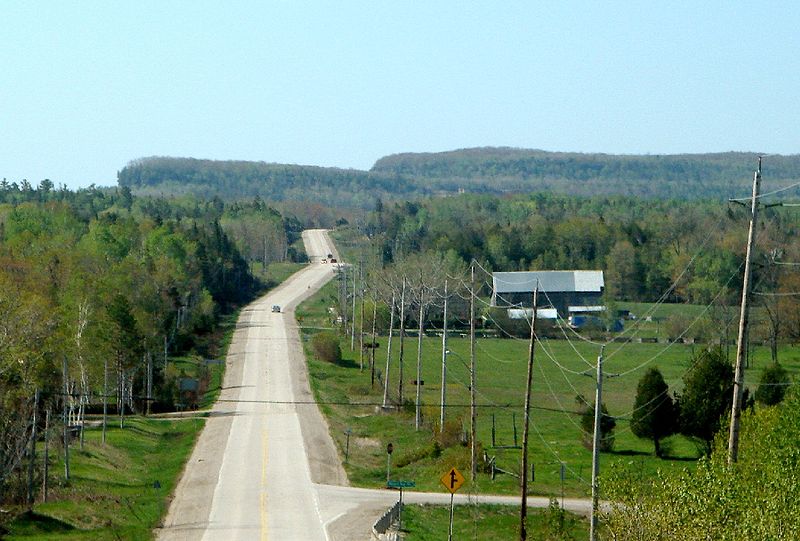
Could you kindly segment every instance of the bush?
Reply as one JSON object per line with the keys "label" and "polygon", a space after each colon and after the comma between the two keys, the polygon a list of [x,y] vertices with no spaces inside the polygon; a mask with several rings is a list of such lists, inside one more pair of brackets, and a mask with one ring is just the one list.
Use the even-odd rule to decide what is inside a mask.
{"label": "bush", "polygon": [[[600,452],[609,452],[613,450],[615,441],[614,430],[616,426],[616,419],[610,415],[605,404],[601,404],[600,425]],[[590,404],[581,396],[577,396],[576,401],[583,407],[581,415],[582,441],[583,445],[588,449],[592,449],[594,441],[593,439],[594,429],[594,413],[595,407],[594,403]]]}
{"label": "bush", "polygon": [[758,388],[755,393],[755,400],[760,403],[766,405],[775,405],[783,401],[787,388],[791,381],[787,370],[779,364],[772,364],[763,371]]}
{"label": "bush", "polygon": [[469,442],[468,437],[464,432],[462,419],[446,419],[443,430],[440,430],[440,425],[438,421],[433,425],[433,434],[434,438],[442,448],[448,448],[457,445],[466,446]]}
{"label": "bush", "polygon": [[312,339],[312,347],[317,357],[321,360],[332,363],[339,363],[342,359],[341,349],[338,336],[335,333],[326,331],[315,334]]}

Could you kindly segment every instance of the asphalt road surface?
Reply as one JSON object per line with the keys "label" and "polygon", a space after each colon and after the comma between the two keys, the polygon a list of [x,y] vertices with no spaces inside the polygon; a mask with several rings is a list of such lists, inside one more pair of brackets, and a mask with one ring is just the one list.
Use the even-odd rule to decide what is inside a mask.
{"label": "asphalt road surface", "polygon": [[[227,357],[223,389],[183,473],[162,528],[156,530],[158,540],[193,540],[354,541],[370,539],[370,526],[397,498],[396,491],[350,488],[327,425],[311,396],[300,338],[293,308],[335,276],[335,264],[320,262],[329,254],[338,255],[325,230],[308,230],[302,235],[311,264],[242,311]],[[449,495],[405,492],[405,502],[449,502]],[[518,498],[481,496],[481,503],[515,503]],[[585,513],[589,504],[582,500],[569,500],[566,508]],[[529,498],[531,506],[547,506],[546,499]],[[465,504],[468,496],[458,496],[457,501]],[[275,305],[282,307],[280,312],[272,312]]]}

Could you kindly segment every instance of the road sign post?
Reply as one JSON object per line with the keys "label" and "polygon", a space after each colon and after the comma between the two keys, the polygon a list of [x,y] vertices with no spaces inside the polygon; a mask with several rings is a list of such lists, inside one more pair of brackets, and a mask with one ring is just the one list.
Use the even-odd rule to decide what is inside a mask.
{"label": "road sign post", "polygon": [[390,441],[387,445],[387,484],[389,483],[390,479],[391,460],[391,456],[393,451],[393,445]]}
{"label": "road sign post", "polygon": [[450,517],[448,541],[452,541],[453,522],[454,514],[454,495],[464,483],[464,476],[454,467],[440,477],[440,482],[451,492],[450,505]]}
{"label": "road sign post", "polygon": [[411,480],[391,480],[387,481],[387,488],[399,488],[399,500],[398,523],[398,530],[402,530],[402,520],[403,498],[403,488],[410,488],[415,486],[415,482]]}

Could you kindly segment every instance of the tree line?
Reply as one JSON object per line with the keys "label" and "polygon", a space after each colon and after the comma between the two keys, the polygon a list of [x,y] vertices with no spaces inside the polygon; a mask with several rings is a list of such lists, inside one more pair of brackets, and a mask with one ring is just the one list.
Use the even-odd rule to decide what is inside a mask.
{"label": "tree line", "polygon": [[[605,302],[610,305],[620,301],[685,303],[712,306],[695,331],[707,340],[732,341],[732,326],[740,297],[747,226],[747,210],[739,205],[706,200],[651,200],[620,196],[587,197],[537,193],[511,196],[471,195],[390,203],[379,200],[371,213],[355,225],[376,249],[385,265],[413,253],[452,252],[465,263],[476,260],[490,271],[561,270],[603,270],[605,275]],[[800,230],[795,208],[765,208],[757,239],[754,268],[756,336],[771,345],[773,361],[777,361],[779,342],[800,340],[800,296],[800,273],[796,272],[800,256]],[[675,316],[674,327],[686,328],[690,318]]]}
{"label": "tree line", "polygon": [[126,411],[145,412],[153,408],[171,409],[179,398],[177,369],[166,364],[164,356],[192,352],[201,357],[213,354],[210,338],[221,315],[252,298],[264,285],[252,270],[260,265],[304,255],[292,243],[298,240],[302,225],[293,218],[285,218],[259,200],[226,205],[220,200],[138,198],[125,187],[117,190],[92,187],[73,192],[44,181],[35,188],[25,183],[0,185],[0,442],[0,499],[20,497],[17,477],[32,431],[33,408],[39,409],[38,423],[43,423],[42,411],[67,406],[69,423],[81,423],[86,410],[110,400],[111,410],[121,415]]}
{"label": "tree line", "polygon": [[[192,193],[209,199],[218,196],[227,200],[260,197],[272,203],[290,201],[312,204],[322,202],[345,213],[370,208],[375,197],[390,201],[455,194],[460,192],[499,195],[538,192],[571,195],[627,195],[651,200],[668,199],[723,199],[748,195],[756,154],[736,153],[677,155],[616,155],[569,153],[507,148],[476,148],[437,153],[412,153],[392,155],[379,159],[369,171],[246,161],[219,161],[187,158],[151,157],[133,160],[118,172],[118,183],[144,195],[181,195]],[[789,183],[800,177],[800,156],[770,156],[766,173],[773,181]],[[326,215],[328,228],[336,218]],[[315,209],[316,214],[328,214],[322,209]],[[800,195],[796,189],[790,195]]]}
{"label": "tree line", "polygon": [[[461,189],[471,192],[514,193],[536,191],[586,195],[607,194],[626,194],[649,198],[710,198],[721,199],[748,194],[756,154],[739,152],[673,155],[624,155],[554,152],[527,149],[486,147],[465,149],[436,153],[409,153],[392,155],[379,159],[371,169],[373,173],[395,174],[426,182],[435,189],[454,191]],[[770,177],[779,181],[800,179],[800,155],[769,156]]]}

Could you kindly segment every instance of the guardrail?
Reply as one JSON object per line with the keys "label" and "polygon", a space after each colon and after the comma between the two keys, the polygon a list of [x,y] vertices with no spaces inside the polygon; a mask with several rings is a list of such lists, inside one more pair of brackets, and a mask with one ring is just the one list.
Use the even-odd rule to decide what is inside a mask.
{"label": "guardrail", "polygon": [[372,539],[376,541],[398,541],[398,532],[388,532],[388,531],[392,524],[399,520],[402,503],[398,501],[381,516],[375,523],[372,528]]}

